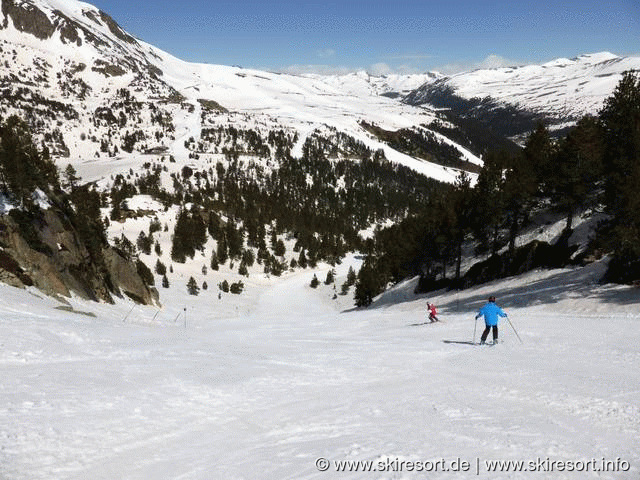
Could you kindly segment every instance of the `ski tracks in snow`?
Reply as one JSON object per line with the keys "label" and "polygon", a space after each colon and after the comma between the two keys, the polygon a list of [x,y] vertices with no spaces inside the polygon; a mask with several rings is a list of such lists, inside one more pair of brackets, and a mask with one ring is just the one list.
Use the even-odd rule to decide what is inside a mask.
{"label": "ski tracks in snow", "polygon": [[[629,473],[584,473],[580,478],[627,479],[638,473],[640,428],[637,318],[611,313],[604,336],[599,319],[566,315],[559,320],[537,309],[511,308],[510,312],[525,343],[520,345],[504,323],[501,327],[502,343],[490,349],[454,343],[472,340],[473,313],[442,308],[446,324],[411,326],[424,320],[424,302],[417,300],[365,310],[344,309],[348,299],[332,299],[332,288],[322,285],[313,290],[309,284],[314,272],[306,271],[288,275],[264,289],[247,313],[231,318],[191,320],[189,328],[122,323],[126,305],[117,310],[99,307],[96,318],[74,316],[36,302],[22,313],[7,306],[12,318],[1,322],[2,348],[0,355],[0,479],[210,479],[335,478],[330,472],[318,472],[316,458],[379,462],[495,459],[531,460],[541,457],[572,461],[604,457],[629,461],[634,469]],[[340,478],[424,478],[425,472],[379,472],[374,477],[360,472],[342,472]],[[527,471],[494,476],[485,472],[480,478],[547,478]],[[12,306],[25,301],[27,294],[4,289]],[[466,478],[451,472],[430,472],[428,479]],[[575,479],[575,474],[554,472],[553,479]],[[341,265],[337,276],[345,275],[348,265]]]}

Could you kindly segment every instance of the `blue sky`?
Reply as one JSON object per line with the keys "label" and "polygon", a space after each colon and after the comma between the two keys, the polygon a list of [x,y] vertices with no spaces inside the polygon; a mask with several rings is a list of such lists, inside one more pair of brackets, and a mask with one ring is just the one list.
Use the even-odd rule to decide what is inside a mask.
{"label": "blue sky", "polygon": [[288,0],[265,2],[250,0],[223,1],[191,0],[149,0],[142,2],[115,0],[95,0],[90,2],[109,14],[128,32],[184,60],[284,71],[306,71],[335,72],[365,69],[373,73],[441,71],[450,72],[477,67],[535,63],[592,52],[608,51],[621,55],[640,54],[640,2],[633,0],[532,1],[528,0],[368,1],[320,1]]}

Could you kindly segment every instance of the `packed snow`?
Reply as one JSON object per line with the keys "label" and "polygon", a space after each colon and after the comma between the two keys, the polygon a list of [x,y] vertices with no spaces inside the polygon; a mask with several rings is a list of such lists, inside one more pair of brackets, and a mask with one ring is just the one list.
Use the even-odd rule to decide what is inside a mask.
{"label": "packed snow", "polygon": [[[334,295],[332,286],[309,287],[314,272],[322,280],[330,266],[290,273],[279,279],[250,276],[244,295],[227,295],[221,301],[215,288],[190,297],[183,289],[168,289],[160,309],[119,300],[114,306],[73,299],[63,303],[35,292],[0,285],[0,479],[174,479],[469,478],[506,479],[559,478],[636,479],[640,470],[640,328],[637,288],[597,284],[604,265],[597,263],[585,268],[539,271],[463,291],[414,296],[415,280],[405,282],[378,298],[369,309],[353,309],[351,296]],[[500,324],[500,345],[477,347],[482,321],[474,321],[475,313],[490,294],[496,295],[522,340],[522,344],[506,321]],[[525,462],[528,472],[489,472],[493,460]],[[342,461],[366,462],[378,472],[338,472]],[[436,303],[442,323],[426,324],[425,301]],[[362,261],[352,256],[337,268],[337,283],[344,281],[348,267]],[[352,463],[350,468],[365,468],[367,463]]]}

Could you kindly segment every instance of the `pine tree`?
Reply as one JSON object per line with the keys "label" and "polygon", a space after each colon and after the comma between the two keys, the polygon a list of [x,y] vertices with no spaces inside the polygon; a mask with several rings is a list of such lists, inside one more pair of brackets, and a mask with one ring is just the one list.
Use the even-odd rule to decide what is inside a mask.
{"label": "pine tree", "polygon": [[191,276],[187,284],[187,289],[189,294],[194,296],[199,294],[200,289],[195,279]]}
{"label": "pine tree", "polygon": [[178,214],[172,242],[171,259],[178,263],[185,263],[187,255],[193,257],[195,252],[191,247],[188,212],[182,209],[181,209]]}
{"label": "pine tree", "polygon": [[602,158],[604,151],[602,128],[596,118],[586,116],[573,128],[561,142],[554,160],[554,171],[550,178],[550,183],[552,187],[552,198],[561,210],[567,212],[567,222],[565,232],[571,232],[574,214],[578,210],[597,203],[597,197],[594,193],[597,188],[597,184],[602,180],[603,170]]}
{"label": "pine tree", "polygon": [[80,179],[77,175],[77,171],[71,164],[67,164],[67,166],[64,171],[63,177],[64,179],[63,183],[63,187],[69,190],[75,188],[77,184]]}
{"label": "pine tree", "polygon": [[147,286],[152,286],[156,283],[153,275],[150,269],[140,259],[136,259],[136,268],[137,272]]}
{"label": "pine tree", "polygon": [[335,277],[335,273],[333,269],[330,269],[327,273],[324,283],[325,285],[329,285],[334,282]]}
{"label": "pine tree", "polygon": [[255,261],[255,257],[251,249],[247,249],[243,251],[242,258],[242,262],[248,267],[250,267],[254,265]]}
{"label": "pine tree", "polygon": [[8,118],[0,128],[0,181],[12,195],[24,205],[30,207],[32,203],[32,195],[38,187],[45,192],[59,188],[59,180],[57,168],[50,158],[46,158],[38,151],[33,139],[28,124],[15,115]]}
{"label": "pine tree", "polygon": [[617,86],[612,96],[607,99],[600,115],[605,135],[604,139],[605,145],[604,157],[607,179],[605,200],[608,208],[614,214],[621,211],[625,211],[628,200],[628,185],[636,173],[640,158],[640,77],[635,73],[627,71]]}
{"label": "pine tree", "polygon": [[472,221],[473,236],[479,241],[479,252],[490,251],[492,255],[497,253],[499,248],[499,230],[504,221],[505,211],[504,178],[503,174],[510,160],[509,154],[504,151],[490,151],[483,158],[484,164],[476,183],[474,190]]}
{"label": "pine tree", "polygon": [[242,281],[237,281],[239,282],[234,282],[229,288],[229,292],[233,294],[241,294],[244,288],[244,285]]}
{"label": "pine tree", "polygon": [[149,256],[151,252],[152,238],[147,236],[144,231],[140,231],[139,235],[137,239],[136,245],[139,251]]}
{"label": "pine tree", "polygon": [[310,284],[311,288],[317,288],[320,282],[319,281],[315,273],[312,279]]}
{"label": "pine tree", "polygon": [[355,284],[357,280],[357,276],[352,266],[350,266],[348,271],[346,283],[347,285],[348,286],[356,285]]}
{"label": "pine tree", "polygon": [[306,269],[308,264],[304,249],[303,248],[300,252],[297,263],[302,268]]}
{"label": "pine tree", "polygon": [[203,221],[200,213],[194,203],[194,205],[189,212],[182,208],[178,214],[174,233],[171,254],[172,259],[179,263],[185,263],[187,256],[193,259],[196,249],[202,249],[207,240],[206,233],[206,227]]}
{"label": "pine tree", "polygon": [[217,254],[217,261],[219,265],[224,265],[229,257],[228,254],[228,249],[225,235],[219,241],[217,247],[216,256]]}
{"label": "pine tree", "polygon": [[282,239],[278,239],[276,242],[275,247],[273,250],[275,256],[282,257],[284,256],[286,252],[286,248],[284,243]]}
{"label": "pine tree", "polygon": [[[244,244],[243,235],[240,230],[235,228],[234,222],[230,219],[227,223],[225,231],[227,243],[229,258],[234,259],[240,259],[241,257]],[[221,261],[220,263],[225,263]]]}
{"label": "pine tree", "polygon": [[530,133],[527,139],[523,153],[525,163],[530,169],[533,174],[533,183],[532,188],[541,186],[545,188],[547,180],[553,176],[555,165],[553,161],[554,155],[554,146],[547,128],[543,122],[539,122],[533,132]]}
{"label": "pine tree", "polygon": [[217,271],[219,270],[219,266],[217,254],[216,255],[215,249],[212,253],[210,263],[210,268],[215,271]]}
{"label": "pine tree", "polygon": [[247,265],[243,262],[241,262],[239,268],[238,273],[241,275],[245,276],[249,276],[249,271],[248,273]]}
{"label": "pine tree", "polygon": [[166,275],[167,274],[164,274],[162,280],[162,287],[165,288],[169,288],[170,284],[169,285],[169,281]]}
{"label": "pine tree", "polygon": [[155,273],[162,276],[166,275],[167,270],[165,265],[159,260],[161,259],[157,259],[155,266]]}
{"label": "pine tree", "polygon": [[[75,214],[74,225],[81,240],[89,252],[91,258],[96,264],[100,265],[103,260],[103,248],[108,244],[105,226],[102,221],[101,210],[101,200],[99,194],[92,185],[84,185],[74,189],[70,195],[71,201],[75,207]],[[129,243],[131,251],[135,252],[135,247]]]}
{"label": "pine tree", "polygon": [[605,202],[607,210],[613,217],[609,234],[609,241],[614,251],[614,257],[610,263],[606,279],[630,283],[640,280],[640,196],[637,189],[640,184],[640,77],[637,73],[626,72],[612,95],[607,99],[600,115],[604,133],[604,153],[603,157],[606,176],[605,191]]}
{"label": "pine tree", "polygon": [[220,240],[223,233],[223,230],[221,226],[221,221],[218,215],[214,212],[210,212],[208,222],[208,232],[214,240]]}
{"label": "pine tree", "polygon": [[515,253],[515,242],[525,218],[534,206],[539,187],[538,181],[539,177],[535,169],[537,164],[540,160],[532,153],[534,149],[534,145],[539,148],[547,148],[541,145],[544,135],[540,134],[533,137],[533,141],[528,141],[523,154],[514,156],[507,167],[503,191],[505,200],[505,212],[509,226],[509,254],[512,259]]}
{"label": "pine tree", "polygon": [[358,278],[356,285],[354,297],[356,302],[356,306],[361,307],[369,306],[372,302],[374,297],[379,294],[382,288],[379,275],[368,260],[364,262],[358,274]]}
{"label": "pine tree", "polygon": [[461,274],[462,248],[466,235],[472,231],[472,212],[474,204],[473,194],[470,177],[463,171],[457,178],[454,188],[451,192],[451,198],[447,205],[453,209],[452,216],[453,223],[450,226],[450,232],[452,239],[456,264],[455,277],[456,282],[459,282]]}

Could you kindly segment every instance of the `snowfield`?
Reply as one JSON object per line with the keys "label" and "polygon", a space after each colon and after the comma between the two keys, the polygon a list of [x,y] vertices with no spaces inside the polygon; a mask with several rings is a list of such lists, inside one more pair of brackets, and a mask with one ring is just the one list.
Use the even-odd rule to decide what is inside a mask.
{"label": "snowfield", "polygon": [[[452,88],[456,94],[466,99],[490,97],[498,103],[510,105],[556,117],[572,118],[576,119],[588,114],[593,115],[603,107],[605,99],[610,95],[622,77],[623,72],[637,69],[640,62],[639,57],[621,57],[609,52],[600,52],[581,55],[573,59],[561,58],[539,65],[529,65],[488,69],[481,69],[455,74],[446,79],[446,85]],[[431,81],[441,80],[441,77],[434,77]]]}
{"label": "snowfield", "polygon": [[[251,277],[246,293],[218,300],[216,288],[194,297],[176,287],[162,293],[163,308],[136,306],[123,300],[112,306],[73,299],[66,305],[37,293],[0,285],[0,479],[321,479],[325,478],[428,479],[478,478],[497,479],[637,479],[640,471],[640,317],[637,288],[596,284],[602,264],[579,269],[541,271],[459,292],[439,292],[429,297],[412,295],[415,281],[407,281],[378,298],[369,310],[352,309],[351,294],[334,299],[332,286],[309,287],[312,270],[290,273],[279,279]],[[500,324],[502,343],[494,347],[473,346],[474,312],[494,293],[523,340],[522,345],[506,322]],[[533,471],[490,473],[487,461],[522,461]],[[443,323],[425,325],[425,300],[435,301]],[[338,472],[341,461],[364,461],[357,468],[372,467],[376,472]],[[343,282],[349,266],[360,262],[353,257],[338,267],[337,285]],[[467,472],[441,471],[446,468],[468,467]],[[315,270],[322,280],[329,266]]]}

